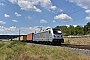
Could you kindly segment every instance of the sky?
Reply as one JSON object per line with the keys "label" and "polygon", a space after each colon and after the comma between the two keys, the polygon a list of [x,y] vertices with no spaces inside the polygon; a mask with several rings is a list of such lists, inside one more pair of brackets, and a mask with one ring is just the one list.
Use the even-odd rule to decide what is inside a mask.
{"label": "sky", "polygon": [[54,28],[54,27],[58,26],[62,26],[65,25],[63,26],[74,25],[74,26],[79,25],[83,26],[88,22],[90,22],[90,0],[0,0],[0,35],[4,35],[11,34],[9,35],[13,34],[11,35],[15,34],[17,35],[20,29],[20,33],[22,34],[26,34],[31,33],[37,31],[37,32],[41,29],[39,28],[37,27],[42,27],[43,29],[49,26],[50,27]]}

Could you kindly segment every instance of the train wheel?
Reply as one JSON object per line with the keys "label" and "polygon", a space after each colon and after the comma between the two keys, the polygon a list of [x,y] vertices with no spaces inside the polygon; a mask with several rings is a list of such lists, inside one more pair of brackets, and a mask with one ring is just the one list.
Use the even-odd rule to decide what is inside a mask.
{"label": "train wheel", "polygon": [[53,43],[51,44],[56,46],[57,45],[61,45],[61,42],[51,42]]}

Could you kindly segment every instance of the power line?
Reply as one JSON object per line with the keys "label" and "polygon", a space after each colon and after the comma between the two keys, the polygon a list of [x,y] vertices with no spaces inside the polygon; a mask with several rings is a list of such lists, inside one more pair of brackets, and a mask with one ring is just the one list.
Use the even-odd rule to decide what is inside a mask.
{"label": "power line", "polygon": [[82,17],[77,19],[73,19],[75,20],[79,20],[85,18],[85,16]]}
{"label": "power line", "polygon": [[70,15],[74,14],[85,9],[82,8],[69,14]]}
{"label": "power line", "polygon": [[[68,10],[66,13],[67,14],[71,16],[72,15],[85,9],[81,7],[80,9],[77,9],[79,6],[70,5],[74,8]],[[81,18],[77,18],[80,19],[85,18],[83,17]],[[75,11],[73,12],[70,11]],[[89,8],[89,7],[88,6],[88,8]]]}

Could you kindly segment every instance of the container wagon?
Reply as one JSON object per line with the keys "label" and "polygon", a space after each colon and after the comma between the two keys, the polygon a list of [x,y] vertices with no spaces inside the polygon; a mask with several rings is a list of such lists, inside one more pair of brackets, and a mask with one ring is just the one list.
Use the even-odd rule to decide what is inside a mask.
{"label": "container wagon", "polygon": [[23,36],[20,36],[20,41],[26,41],[27,39],[27,35]]}
{"label": "container wagon", "polygon": [[34,33],[29,33],[31,34],[27,34],[27,42],[36,42],[36,34]]}

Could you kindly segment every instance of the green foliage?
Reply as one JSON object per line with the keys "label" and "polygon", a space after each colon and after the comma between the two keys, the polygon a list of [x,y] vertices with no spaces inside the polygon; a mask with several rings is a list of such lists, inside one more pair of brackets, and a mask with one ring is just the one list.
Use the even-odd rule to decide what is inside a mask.
{"label": "green foliage", "polygon": [[90,34],[90,22],[88,22],[84,27],[84,34]]}
{"label": "green foliage", "polygon": [[76,26],[74,31],[74,35],[83,35],[84,34],[83,27],[81,26]]}
{"label": "green foliage", "polygon": [[68,32],[68,27],[66,26],[57,26],[54,28],[59,28],[63,33],[63,35],[70,35],[68,34],[69,30]]}
{"label": "green foliage", "polygon": [[80,26],[79,25],[75,27],[71,25],[69,27],[65,26],[57,26],[54,28],[57,28],[61,29],[62,32],[64,36],[73,35],[85,35],[90,34],[90,22],[88,22],[84,27]]}

